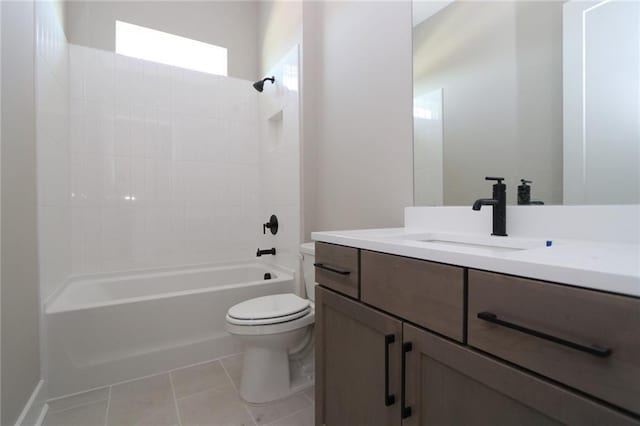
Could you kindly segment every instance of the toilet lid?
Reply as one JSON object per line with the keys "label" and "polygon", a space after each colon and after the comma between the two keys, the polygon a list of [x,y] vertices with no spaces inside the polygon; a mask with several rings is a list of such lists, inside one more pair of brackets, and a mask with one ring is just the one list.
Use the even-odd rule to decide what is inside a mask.
{"label": "toilet lid", "polygon": [[229,309],[228,314],[229,317],[240,320],[246,320],[277,319],[283,317],[291,317],[297,314],[302,314],[309,310],[310,301],[299,297],[294,294],[277,294],[251,299],[235,305]]}

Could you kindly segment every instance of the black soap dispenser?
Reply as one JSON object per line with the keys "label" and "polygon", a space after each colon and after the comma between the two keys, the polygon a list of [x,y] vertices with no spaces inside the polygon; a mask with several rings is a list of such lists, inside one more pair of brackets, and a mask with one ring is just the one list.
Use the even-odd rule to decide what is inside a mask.
{"label": "black soap dispenser", "polygon": [[521,179],[521,185],[518,186],[517,201],[517,205],[530,205],[530,194],[531,188],[529,185],[533,181]]}
{"label": "black soap dispenser", "polygon": [[521,185],[518,186],[518,194],[517,201],[518,205],[542,205],[545,203],[541,201],[531,201],[531,187],[529,184],[534,183],[529,180],[521,179]]}

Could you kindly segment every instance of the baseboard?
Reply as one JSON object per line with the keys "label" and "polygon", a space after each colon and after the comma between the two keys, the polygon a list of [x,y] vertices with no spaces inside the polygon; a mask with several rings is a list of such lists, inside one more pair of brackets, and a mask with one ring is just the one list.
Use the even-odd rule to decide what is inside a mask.
{"label": "baseboard", "polygon": [[41,425],[48,409],[46,402],[47,398],[46,392],[46,388],[44,385],[44,380],[40,380],[26,404],[16,422],[14,426],[36,426]]}

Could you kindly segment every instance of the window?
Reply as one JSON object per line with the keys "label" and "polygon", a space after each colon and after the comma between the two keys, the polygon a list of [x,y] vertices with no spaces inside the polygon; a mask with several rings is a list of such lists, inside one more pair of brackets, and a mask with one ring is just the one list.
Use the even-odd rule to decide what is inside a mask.
{"label": "window", "polygon": [[227,49],[222,47],[131,24],[116,20],[116,53],[141,59],[175,66],[218,75],[227,75]]}

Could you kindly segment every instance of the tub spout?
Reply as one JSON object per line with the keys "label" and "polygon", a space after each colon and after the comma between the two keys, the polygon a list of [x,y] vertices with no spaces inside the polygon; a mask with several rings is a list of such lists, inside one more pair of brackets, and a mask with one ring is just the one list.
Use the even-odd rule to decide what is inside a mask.
{"label": "tub spout", "polygon": [[272,248],[270,249],[263,249],[265,250],[258,249],[256,255],[257,257],[261,257],[263,255],[268,255],[268,254],[272,255],[276,255],[276,248]]}

